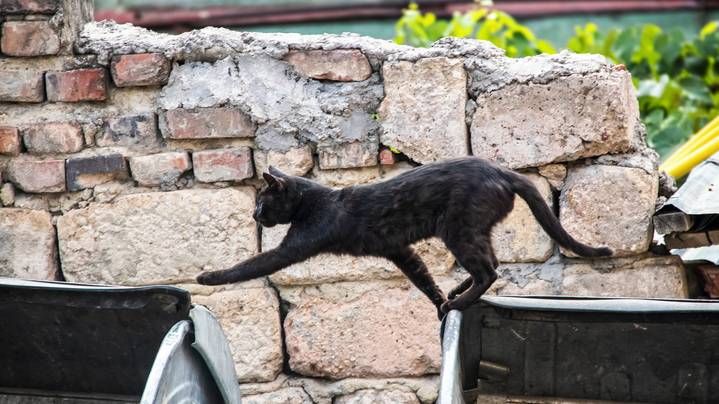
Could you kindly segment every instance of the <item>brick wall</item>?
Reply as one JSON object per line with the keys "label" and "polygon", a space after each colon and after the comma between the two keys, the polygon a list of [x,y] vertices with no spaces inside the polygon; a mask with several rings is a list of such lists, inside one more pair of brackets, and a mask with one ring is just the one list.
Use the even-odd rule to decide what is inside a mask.
{"label": "brick wall", "polygon": [[[431,402],[435,396],[439,363],[438,326],[432,306],[389,262],[380,259],[319,256],[261,280],[221,287],[193,285],[193,277],[201,271],[225,268],[279,243],[287,228],[258,229],[251,217],[260,174],[269,165],[337,187],[380,181],[424,163],[471,154],[491,159],[526,173],[558,213],[564,226],[580,241],[612,247],[617,257],[593,262],[566,256],[541,229],[524,202],[518,199],[513,212],[493,234],[501,275],[491,294],[557,294],[686,297],[684,270],[676,260],[647,254],[658,184],[655,154],[646,149],[629,72],[597,56],[568,54],[511,60],[486,42],[444,39],[430,49],[414,49],[364,37],[242,33],[213,28],[172,36],[114,23],[88,23],[92,6],[85,0],[10,0],[1,3],[0,73],[0,276],[130,285],[165,283],[182,285],[217,313],[231,342],[243,391],[254,402]],[[452,257],[436,239],[415,246],[445,291],[463,277]]]}

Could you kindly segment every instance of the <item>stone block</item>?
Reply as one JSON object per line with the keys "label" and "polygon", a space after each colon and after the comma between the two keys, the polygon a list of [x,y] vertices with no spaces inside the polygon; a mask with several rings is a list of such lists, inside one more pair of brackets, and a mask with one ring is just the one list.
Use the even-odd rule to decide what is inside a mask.
{"label": "stone block", "polygon": [[81,126],[79,124],[71,122],[51,122],[34,124],[26,127],[21,130],[23,141],[28,152],[32,154],[48,154],[73,153],[82,150],[84,143],[84,139]]}
{"label": "stone block", "polygon": [[35,193],[63,192],[66,190],[65,177],[65,164],[64,160],[35,160],[27,158],[15,158],[9,162],[7,170],[7,177],[10,181],[24,192]]}
{"label": "stone block", "polygon": [[157,125],[155,114],[149,113],[147,114],[131,115],[109,118],[105,122],[101,131],[96,135],[95,140],[96,144],[101,147],[110,146],[158,146]]}
{"label": "stone block", "polygon": [[[551,256],[554,248],[554,243],[535,218],[526,202],[517,195],[514,202],[514,208],[504,220],[495,226],[492,232],[492,243],[497,259],[501,262],[543,262]],[[551,189],[547,180],[537,174],[528,174],[527,176],[537,188],[547,204],[552,208],[553,202],[553,197]]]}
{"label": "stone block", "polygon": [[375,142],[353,142],[341,144],[318,146],[319,165],[321,169],[355,168],[360,167],[367,167],[377,165],[378,144]]}
{"label": "stone block", "polygon": [[311,147],[308,145],[303,146],[289,148],[285,151],[275,150],[267,150],[255,149],[253,155],[256,171],[258,175],[268,171],[268,167],[272,166],[289,175],[302,176],[306,174],[313,168],[314,164]]}
{"label": "stone block", "polygon": [[4,155],[15,156],[19,154],[21,150],[21,146],[19,133],[17,127],[5,126],[0,126],[0,154]]}
{"label": "stone block", "polygon": [[116,197],[112,203],[90,204],[87,208],[71,210],[59,218],[57,223],[60,255],[64,275],[68,281],[107,284],[138,285],[194,282],[195,276],[204,271],[225,269],[257,253],[257,239],[255,223],[251,216],[254,209],[255,190],[246,186],[222,189],[200,189],[134,194]]}
{"label": "stone block", "polygon": [[191,169],[192,165],[190,158],[187,152],[168,152],[144,156],[130,157],[129,162],[132,176],[141,186],[156,186],[175,183],[183,173]]}
{"label": "stone block", "polygon": [[285,337],[290,369],[300,375],[336,379],[351,377],[385,377],[416,376],[438,372],[440,363],[439,324],[436,318],[436,309],[420,291],[404,282],[378,282],[335,283],[306,288],[280,288],[280,295],[291,304],[284,323]]}
{"label": "stone block", "polygon": [[60,50],[60,39],[57,33],[52,26],[49,21],[6,21],[2,26],[2,36],[0,42],[0,48],[5,55],[20,57],[25,57],[49,55],[56,55]]}
{"label": "stone block", "polygon": [[630,151],[640,135],[635,129],[639,115],[637,101],[629,72],[616,70],[598,72],[585,75],[574,75],[556,78],[546,83],[515,83],[477,97],[477,107],[472,118],[471,129],[471,142],[474,155],[490,159],[510,168],[536,167],[554,162],[569,161],[592,156]]}
{"label": "stone block", "polygon": [[638,168],[598,165],[572,167],[568,173],[560,198],[560,217],[563,227],[576,239],[591,246],[606,246],[612,249],[615,256],[625,256],[643,252],[647,250],[652,239],[652,222],[658,190],[658,177]]}
{"label": "stone block", "polygon": [[197,139],[220,138],[242,138],[253,137],[256,129],[255,125],[245,113],[236,108],[197,108],[195,109],[175,109],[166,111],[161,117],[160,128],[165,138],[172,139]]}
{"label": "stone block", "polygon": [[200,151],[192,153],[193,168],[196,179],[201,182],[236,181],[240,181],[247,178],[251,178],[254,174],[252,162],[251,149],[248,147],[241,147],[237,148],[232,148]]}
{"label": "stone block", "polygon": [[383,73],[385,89],[385,97],[378,110],[382,126],[381,143],[399,150],[413,160],[422,164],[449,158],[468,155],[467,126],[465,122],[465,108],[467,101],[467,79],[462,60],[437,57],[421,59],[414,63],[406,61],[388,62],[383,65]]}
{"label": "stone block", "polygon": [[279,300],[274,289],[266,287],[244,288],[234,285],[226,289],[209,293],[193,293],[192,299],[194,303],[207,306],[215,315],[218,319],[228,340],[235,363],[235,368],[240,382],[257,382],[274,380],[281,371],[283,363],[282,336],[280,317]]}
{"label": "stone block", "polygon": [[44,211],[9,208],[1,208],[0,213],[0,276],[17,278],[43,280],[57,280],[59,275],[56,260],[56,242],[55,233],[50,214]]}

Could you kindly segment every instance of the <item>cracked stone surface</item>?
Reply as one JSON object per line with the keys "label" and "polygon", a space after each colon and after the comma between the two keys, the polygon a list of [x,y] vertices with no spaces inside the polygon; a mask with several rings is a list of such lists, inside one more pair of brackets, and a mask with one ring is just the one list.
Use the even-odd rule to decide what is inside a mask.
{"label": "cracked stone surface", "polygon": [[629,151],[635,146],[640,135],[636,130],[636,123],[639,118],[638,106],[630,75],[621,69],[594,73],[561,77],[545,84],[528,83],[507,85],[501,89],[476,97],[477,107],[472,120],[471,129],[472,150],[475,155],[489,159],[511,168],[537,167],[554,162],[568,161],[611,153],[621,153]]}
{"label": "cracked stone surface", "polygon": [[335,381],[331,380],[299,377],[295,375],[289,376],[282,374],[274,381],[267,383],[246,383],[239,386],[244,397],[272,397],[260,395],[270,392],[286,389],[298,388],[311,397],[314,403],[321,404],[333,404],[336,397],[349,396],[359,393],[370,391],[379,392],[386,391],[407,393],[415,396],[422,404],[430,404],[435,402],[437,398],[439,380],[437,376],[429,376],[410,378],[386,378],[382,379],[372,378],[347,378]]}
{"label": "cracked stone surface", "polygon": [[214,63],[194,62],[174,66],[168,84],[163,88],[157,103],[162,109],[211,107],[221,105],[234,105],[244,111],[259,126],[256,135],[259,149],[284,151],[297,146],[297,138],[321,144],[341,143],[358,140],[377,142],[378,123],[371,118],[371,113],[375,111],[383,94],[381,82],[376,74],[364,81],[343,83],[321,82],[299,76],[288,63],[263,55],[245,55],[232,58],[226,58]]}
{"label": "cracked stone surface", "polygon": [[255,223],[251,216],[254,209],[255,190],[247,187],[221,189],[199,189],[135,194],[118,197],[110,204],[93,204],[84,209],[73,210],[60,217],[57,222],[60,257],[64,275],[68,281],[92,283],[130,285],[172,283],[187,283],[202,271],[225,269],[257,253],[257,239]]}

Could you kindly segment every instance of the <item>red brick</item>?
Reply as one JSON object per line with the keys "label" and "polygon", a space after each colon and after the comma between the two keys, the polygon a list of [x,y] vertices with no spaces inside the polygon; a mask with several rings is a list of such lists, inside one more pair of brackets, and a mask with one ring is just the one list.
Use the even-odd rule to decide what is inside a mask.
{"label": "red brick", "polygon": [[195,177],[198,181],[205,182],[230,181],[238,181],[254,176],[250,147],[239,147],[237,148],[210,150],[194,152],[192,156],[193,166]]}
{"label": "red brick", "polygon": [[88,68],[59,72],[46,72],[46,81],[47,97],[49,101],[71,102],[88,101],[105,101],[107,89],[106,74],[104,68]]}
{"label": "red brick", "polygon": [[241,110],[234,108],[198,108],[196,109],[175,109],[166,111],[161,122],[161,131],[166,138],[175,139],[231,138],[254,137],[256,126]]}
{"label": "red brick", "polygon": [[0,3],[0,14],[54,14],[58,7],[60,0],[2,0]]}
{"label": "red brick", "polygon": [[53,55],[57,54],[60,49],[60,40],[58,34],[52,27],[48,21],[8,21],[3,24],[2,29],[2,38],[0,42],[0,48],[3,54],[14,56],[30,56]]}
{"label": "red brick", "polygon": [[355,49],[353,50],[329,50],[291,51],[285,59],[288,62],[302,75],[316,79],[339,81],[359,81],[366,80],[372,73],[372,69],[366,57],[361,51]]}
{"label": "red brick", "polygon": [[20,152],[20,138],[19,134],[18,129],[14,127],[4,126],[0,126],[0,154],[7,155],[18,155]]}
{"label": "red brick", "polygon": [[396,163],[395,155],[391,150],[387,148],[384,148],[380,151],[379,156],[379,163],[382,165],[392,165]]}
{"label": "red brick", "polygon": [[34,154],[73,153],[82,150],[84,143],[84,139],[81,127],[75,123],[56,122],[52,123],[45,123],[35,124],[22,129],[22,133],[23,141],[28,152]]}
{"label": "red brick", "polygon": [[166,83],[168,79],[170,71],[170,61],[160,53],[146,53],[144,54],[137,54],[116,56],[112,59],[111,66],[111,73],[116,87],[145,86],[162,85]]}
{"label": "red brick", "polygon": [[112,154],[108,155],[104,155],[85,157],[77,157],[71,158],[66,161],[66,179],[68,191],[73,192],[88,188],[114,180],[120,180],[128,177],[127,167],[125,159],[121,154]]}
{"label": "red brick", "polygon": [[147,186],[156,186],[160,185],[173,184],[181,175],[192,167],[188,154],[185,152],[168,152],[130,158],[130,169],[133,177],[140,185]]}
{"label": "red brick", "polygon": [[44,99],[44,87],[43,72],[30,70],[21,71],[13,70],[0,70],[0,102],[42,102]]}
{"label": "red brick", "polygon": [[63,192],[66,190],[65,181],[65,164],[64,160],[32,160],[21,158],[17,158],[10,161],[8,165],[7,174],[8,178],[12,183],[25,192],[32,193]]}

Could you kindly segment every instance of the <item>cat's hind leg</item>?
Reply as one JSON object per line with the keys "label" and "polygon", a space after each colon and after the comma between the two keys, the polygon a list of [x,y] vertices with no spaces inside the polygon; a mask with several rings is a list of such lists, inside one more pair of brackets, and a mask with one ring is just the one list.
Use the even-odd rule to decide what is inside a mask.
{"label": "cat's hind leg", "polygon": [[[471,286],[473,282],[473,278],[470,276],[465,279],[458,285],[451,290],[448,294],[448,299],[451,300],[465,291]],[[492,267],[495,268],[499,265],[493,250],[489,250],[492,254]]]}
{"label": "cat's hind leg", "polygon": [[409,247],[398,251],[387,255],[387,258],[393,262],[409,279],[412,283],[430,299],[437,309],[438,316],[440,320],[444,316],[440,308],[446,301],[442,291],[435,282],[426,266],[419,256]]}
{"label": "cat's hind leg", "polygon": [[462,267],[468,271],[471,277],[471,282],[467,281],[462,282],[461,286],[469,286],[457,296],[443,304],[442,311],[445,313],[453,309],[462,310],[476,301],[481,295],[485,293],[497,278],[497,273],[493,270],[496,266],[496,262],[489,237],[482,235],[476,235],[463,239],[453,239],[445,240],[445,243]]}

